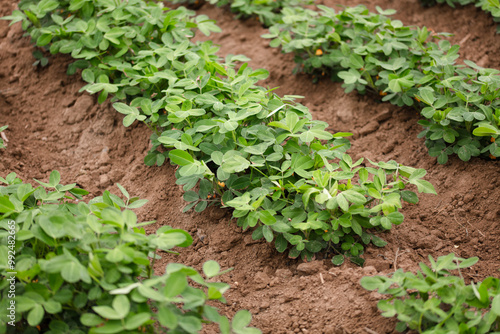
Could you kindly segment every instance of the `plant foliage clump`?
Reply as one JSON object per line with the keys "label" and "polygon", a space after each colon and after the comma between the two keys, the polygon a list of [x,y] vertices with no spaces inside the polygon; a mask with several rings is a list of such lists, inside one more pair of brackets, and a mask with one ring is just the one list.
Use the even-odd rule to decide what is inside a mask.
{"label": "plant foliage clump", "polygon": [[497,333],[500,328],[500,282],[498,278],[488,277],[482,282],[466,285],[460,273],[460,277],[452,275],[449,271],[465,269],[472,266],[478,261],[478,257],[466,259],[459,258],[452,254],[440,257],[436,261],[429,255],[430,267],[423,263],[419,263],[421,270],[415,274],[398,269],[391,277],[379,276],[361,278],[361,285],[366,289],[371,291],[376,290],[380,293],[390,297],[378,302],[378,306],[384,317],[396,317],[400,321],[395,328],[402,333],[408,328],[422,333],[435,334],[455,333],[472,334]]}
{"label": "plant foliage clump", "polygon": [[378,9],[379,13],[372,13],[364,6],[346,8],[338,13],[329,7],[318,5],[319,11],[300,8],[284,8],[282,23],[273,25],[263,37],[271,39],[270,46],[281,47],[284,53],[295,53],[296,70],[321,76],[327,74],[334,80],[342,81],[346,92],[356,90],[361,93],[370,91],[399,106],[413,106],[419,110],[425,119],[418,122],[425,128],[419,137],[425,137],[430,156],[437,156],[439,163],[446,163],[450,154],[457,154],[460,159],[467,161],[473,156],[500,157],[500,148],[496,142],[500,132],[500,71],[481,67],[469,61],[465,61],[465,65],[455,65],[460,47],[441,38],[447,34],[436,34],[426,28],[413,28],[404,26],[400,20],[392,20],[386,17],[396,11]]}
{"label": "plant foliage clump", "polygon": [[[37,325],[43,333],[55,334],[70,333],[159,333],[158,328],[170,333],[199,333],[204,323],[217,323],[222,333],[260,333],[257,329],[247,328],[251,318],[247,310],[235,314],[232,323],[206,302],[211,300],[226,302],[222,294],[229,288],[229,284],[207,281],[194,269],[180,264],[168,263],[162,276],[153,275],[154,260],[161,258],[155,251],[171,252],[172,247],[188,247],[192,242],[191,236],[185,231],[164,226],[147,236],[143,227],[154,222],[138,223],[136,214],[130,209],[138,208],[148,202],[131,196],[119,185],[125,200],[107,191],[87,203],[78,200],[88,193],[72,184],[60,185],[60,173],[53,171],[48,183],[38,181],[41,186],[34,188],[30,183],[23,183],[13,172],[0,181],[8,185],[0,187],[0,274],[7,279],[0,280],[0,333],[6,333],[9,327],[24,333],[38,333]],[[208,261],[203,266],[204,276],[208,279],[223,273],[216,261]],[[13,301],[15,310],[14,315],[9,311]]]}

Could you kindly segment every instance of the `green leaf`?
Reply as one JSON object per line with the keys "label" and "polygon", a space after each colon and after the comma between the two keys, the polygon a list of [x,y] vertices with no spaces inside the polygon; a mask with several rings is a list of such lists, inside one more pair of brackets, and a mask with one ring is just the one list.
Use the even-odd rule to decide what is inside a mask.
{"label": "green leaf", "polygon": [[172,162],[180,166],[186,166],[191,164],[195,162],[192,156],[187,152],[181,150],[175,149],[169,152],[169,157]]}
{"label": "green leaf", "polygon": [[499,316],[500,316],[500,294],[498,294],[493,298],[491,306],[491,312],[496,315]]}
{"label": "green leaf", "polygon": [[114,298],[112,305],[113,307],[116,311],[119,316],[120,314],[121,319],[125,318],[128,314],[130,310],[130,303],[128,298],[124,295],[119,295]]}
{"label": "green leaf", "polygon": [[52,35],[50,34],[43,34],[39,36],[36,42],[36,45],[40,47],[42,47],[48,44],[49,44],[52,39]]}
{"label": "green leaf", "polygon": [[154,239],[153,240],[154,244],[156,244],[158,248],[162,249],[163,250],[168,250],[179,245],[183,243],[187,240],[186,235],[180,232],[176,232],[166,231],[166,232],[159,235]]}
{"label": "green leaf", "polygon": [[61,178],[60,173],[56,170],[55,170],[51,172],[49,179],[49,183],[51,187],[54,187],[59,184]]}
{"label": "green leaf", "polygon": [[125,30],[123,28],[119,27],[114,27],[104,34],[104,38],[115,44],[120,44],[120,40],[118,38],[124,35],[125,34]]}
{"label": "green leaf", "polygon": [[458,267],[462,269],[465,268],[471,267],[473,265],[478,262],[479,258],[477,257],[471,257],[473,258],[466,259],[461,262],[460,263]]}
{"label": "green leaf", "polygon": [[34,327],[40,324],[43,319],[44,313],[45,313],[43,307],[40,305],[35,305],[28,314],[27,319],[28,322],[30,326]]}
{"label": "green leaf", "polygon": [[424,193],[428,193],[437,195],[433,185],[429,182],[425,180],[417,179],[415,180],[410,180],[410,183],[412,183],[416,185],[419,192]]}
{"label": "green leaf", "polygon": [[366,202],[366,198],[361,194],[356,191],[352,190],[348,190],[343,192],[342,191],[343,196],[349,201],[355,204],[363,204]]}
{"label": "green leaf", "polygon": [[125,321],[125,328],[129,330],[137,329],[139,327],[143,325],[143,324],[151,319],[151,314],[148,312],[142,312],[137,314],[136,314],[126,318]]}
{"label": "green leaf", "polygon": [[220,271],[220,267],[218,263],[215,261],[211,260],[206,262],[203,264],[203,271],[207,278],[210,278],[218,275]]}
{"label": "green leaf", "polygon": [[82,279],[82,275],[84,271],[86,274],[86,270],[80,263],[73,261],[67,261],[69,262],[65,265],[64,270],[61,271],[61,275],[66,282],[71,283],[75,283],[80,280]]}
{"label": "green leaf", "polygon": [[199,194],[194,191],[188,191],[184,193],[183,198],[186,202],[191,202],[196,201],[200,199]]}
{"label": "green leaf", "polygon": [[92,334],[116,334],[123,333],[124,328],[121,323],[120,321],[114,320],[110,320],[112,321],[107,321],[104,326],[95,328],[92,329]]}
{"label": "green leaf", "polygon": [[342,79],[344,80],[345,84],[353,84],[357,82],[361,77],[360,73],[354,69],[349,69],[349,71],[342,71],[338,73],[338,76]]}
{"label": "green leaf", "polygon": [[[102,91],[108,93],[116,93],[118,90],[118,86],[113,84],[105,83],[97,83],[86,86],[86,90],[90,93],[93,94]],[[103,98],[105,100],[107,96]]]}
{"label": "green leaf", "polygon": [[25,312],[34,308],[37,304],[34,300],[27,298],[29,297],[20,296],[16,296],[16,310],[19,312]]}
{"label": "green leaf", "polygon": [[380,222],[381,226],[385,229],[387,229],[387,230],[392,228],[392,223],[390,219],[386,217],[382,217],[380,220]]}
{"label": "green leaf", "polygon": [[362,68],[364,66],[364,62],[362,57],[360,55],[353,53],[352,53],[349,59],[351,64],[353,65],[353,68],[358,69]]}
{"label": "green leaf", "polygon": [[130,197],[129,193],[127,191],[123,186],[118,183],[116,184],[119,189],[126,198],[129,199]]}
{"label": "green leaf", "polygon": [[339,193],[336,198],[339,205],[341,209],[345,212],[347,212],[349,209],[349,205],[343,194],[344,193]]}
{"label": "green leaf", "polygon": [[234,155],[226,159],[222,165],[222,170],[225,172],[230,174],[235,173],[241,172],[248,168],[250,166],[250,162],[246,159],[239,155]]}
{"label": "green leaf", "polygon": [[220,166],[221,164],[222,166],[223,158],[223,153],[219,151],[214,151],[213,153],[212,151],[211,157],[214,163],[215,163]]}
{"label": "green leaf", "polygon": [[488,124],[484,124],[483,122],[482,126],[480,126],[474,129],[473,131],[473,135],[478,136],[485,136],[500,135],[500,130],[497,129],[493,126]]}
{"label": "green leaf", "polygon": [[44,308],[47,313],[54,314],[61,312],[62,308],[62,304],[52,299],[50,299],[43,303]]}
{"label": "green leaf", "polygon": [[275,246],[278,252],[283,253],[286,249],[288,245],[288,243],[286,239],[284,238],[282,234],[279,234],[276,238],[275,242]]}
{"label": "green leaf", "polygon": [[367,277],[363,277],[360,282],[361,286],[365,289],[371,291],[378,289],[382,282],[380,278],[381,277],[376,276],[372,277],[366,276]]}
{"label": "green leaf", "polygon": [[419,98],[424,102],[429,105],[432,105],[434,102],[436,98],[435,99],[434,93],[432,89],[428,87],[424,87],[419,90]]}
{"label": "green leaf", "polygon": [[179,320],[179,326],[183,328],[186,332],[191,333],[198,333],[202,328],[202,324],[200,319],[196,317],[192,316],[181,316]]}
{"label": "green leaf", "polygon": [[395,328],[399,333],[402,333],[406,331],[407,329],[407,324],[404,322],[398,322]]}
{"label": "green leaf", "polygon": [[178,317],[167,307],[160,307],[158,311],[158,317],[161,325],[162,325],[169,328],[170,329],[175,329],[178,325]]}
{"label": "green leaf", "polygon": [[412,180],[419,179],[425,176],[427,173],[425,169],[417,169],[410,175],[409,179]]}
{"label": "green leaf", "polygon": [[195,210],[195,212],[201,212],[205,210],[208,205],[208,202],[206,201],[201,201],[196,205]]}
{"label": "green leaf", "polygon": [[84,325],[90,327],[94,327],[100,324],[104,323],[104,319],[95,314],[91,313],[84,313],[80,318],[80,322]]}
{"label": "green leaf", "polygon": [[378,247],[383,247],[387,245],[387,242],[380,238],[374,235],[371,235],[371,240],[374,245]]}
{"label": "green leaf", "polygon": [[344,256],[342,255],[337,255],[332,258],[332,263],[337,266],[339,266],[343,264],[344,262]]}
{"label": "green leaf", "polygon": [[273,225],[275,222],[276,224],[276,219],[269,211],[265,210],[261,211],[259,211],[259,219],[266,225]]}
{"label": "green leaf", "polygon": [[112,308],[108,306],[93,306],[92,309],[99,315],[104,318],[108,319],[117,320],[122,319],[125,317],[121,315],[118,312]]}
{"label": "green leaf", "polygon": [[1,197],[0,198],[0,213],[9,213],[15,211],[15,207],[13,203],[10,201],[8,196],[6,195]]}
{"label": "green leaf", "polygon": [[389,81],[388,85],[390,90],[395,93],[398,93],[403,91],[403,87],[408,88],[413,86],[413,81],[411,81],[412,75],[410,75],[403,77],[397,77],[399,76],[393,74],[389,74],[388,79],[389,77]]}
{"label": "green leaf", "polygon": [[403,190],[405,191],[401,191],[401,198],[405,201],[409,203],[414,204],[418,203],[419,200],[417,194],[411,191]]}
{"label": "green leaf", "polygon": [[246,310],[241,310],[237,312],[233,318],[231,325],[232,329],[235,331],[240,331],[249,325],[251,321],[252,317],[250,312]]}
{"label": "green leaf", "polygon": [[149,201],[146,199],[140,199],[132,201],[131,202],[127,207],[129,209],[134,209],[139,208],[145,205]]}
{"label": "green leaf", "polygon": [[382,300],[377,303],[377,307],[382,311],[383,311],[382,316],[387,317],[392,317],[396,315],[397,313],[394,307],[389,301],[386,300]]}
{"label": "green leaf", "polygon": [[402,223],[404,220],[404,216],[402,213],[398,212],[391,212],[387,217],[391,220],[392,224],[398,225]]}
{"label": "green leaf", "polygon": [[9,24],[9,26],[20,21],[22,21],[26,19],[26,15],[19,10],[15,10],[11,13],[13,14],[9,16],[0,17],[1,20],[7,20],[11,21]]}
{"label": "green leaf", "polygon": [[269,242],[269,243],[273,241],[274,237],[273,231],[270,226],[266,225],[262,226],[262,231],[263,235],[267,242]]}
{"label": "green leaf", "polygon": [[43,16],[39,16],[40,18],[46,15],[44,14],[55,9],[59,6],[59,2],[54,0],[42,0],[37,4],[37,8],[42,14],[43,12]]}
{"label": "green leaf", "polygon": [[139,112],[138,109],[130,106],[124,103],[118,102],[120,103],[115,103],[113,104],[113,108],[119,112],[126,115],[132,114],[136,115],[140,113]]}
{"label": "green leaf", "polygon": [[176,297],[184,292],[188,285],[185,274],[179,271],[178,272],[174,272],[170,274],[166,281],[164,293],[165,297],[170,298]]}
{"label": "green leaf", "polygon": [[376,7],[377,12],[381,14],[381,15],[388,16],[392,15],[396,13],[396,10],[392,9],[389,9],[383,10],[381,7],[377,6]]}
{"label": "green leaf", "polygon": [[323,245],[320,241],[314,240],[313,240],[306,243],[305,244],[305,248],[309,251],[313,253],[316,253],[322,250],[323,249]]}

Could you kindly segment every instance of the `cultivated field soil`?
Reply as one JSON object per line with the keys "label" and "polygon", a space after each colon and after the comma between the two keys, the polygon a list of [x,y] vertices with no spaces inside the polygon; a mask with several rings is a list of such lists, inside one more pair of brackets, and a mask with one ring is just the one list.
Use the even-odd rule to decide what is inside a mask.
{"label": "cultivated field soil", "polygon": [[[270,76],[262,85],[279,88],[277,93],[303,95],[302,103],[310,108],[314,118],[329,122],[332,131],[353,131],[351,155],[378,161],[395,160],[403,164],[428,170],[426,179],[435,185],[438,195],[422,195],[418,205],[405,205],[402,210],[406,221],[381,236],[389,243],[385,248],[369,247],[363,256],[366,260],[364,269],[348,262],[339,267],[333,266],[330,258],[319,258],[307,263],[277,252],[271,244],[252,240],[250,231],[242,231],[231,218],[231,211],[212,207],[202,213],[183,213],[183,190],[175,184],[174,167],[167,163],[161,167],[147,167],[142,161],[149,148],[150,129],[137,123],[128,128],[122,127],[122,117],[107,102],[99,106],[96,96],[78,92],[84,84],[79,75],[66,76],[66,68],[71,59],[66,56],[50,56],[49,66],[42,68],[32,66],[34,48],[23,32],[19,23],[9,27],[7,21],[0,21],[0,125],[9,124],[5,133],[9,141],[7,149],[0,151],[0,176],[14,171],[24,180],[47,179],[51,170],[60,170],[63,184],[76,182],[96,197],[107,188],[118,194],[116,183],[120,183],[133,195],[149,199],[149,203],[137,211],[141,221],[156,220],[156,224],[149,226],[150,232],[166,224],[187,230],[194,237],[194,244],[176,256],[165,254],[155,267],[157,274],[162,274],[168,262],[176,261],[199,269],[206,260],[217,260],[224,269],[234,267],[233,271],[219,278],[232,286],[226,294],[227,305],[219,305],[222,313],[231,316],[239,309],[249,309],[253,315],[252,325],[267,333],[392,333],[396,322],[381,316],[376,306],[381,294],[365,291],[358,282],[365,275],[388,274],[399,268],[417,271],[419,262],[426,261],[429,254],[435,257],[453,252],[460,257],[478,256],[480,260],[472,269],[461,273],[469,280],[479,281],[488,276],[500,277],[500,219],[499,162],[474,158],[466,163],[453,156],[447,164],[439,165],[435,158],[429,157],[423,140],[416,137],[421,130],[415,110],[397,107],[357,93],[345,94],[340,84],[324,80],[314,85],[308,75],[293,75],[294,58],[268,46],[268,41],[259,37],[267,31],[255,20],[237,21],[228,10],[206,4],[196,11],[216,20],[224,32],[209,37],[222,46],[219,55],[244,54],[252,59],[250,66],[270,70]],[[409,25],[427,26],[437,32],[452,32],[451,42],[461,45],[461,59],[469,59],[485,67],[500,68],[500,36],[495,34],[496,26],[491,17],[473,6],[454,8],[443,5],[424,9],[417,0],[318,1],[328,6],[366,4],[372,11],[377,6],[396,9],[394,17]],[[0,16],[9,15],[17,6],[14,0],[0,0]],[[204,333],[216,333],[215,329],[209,326]]]}

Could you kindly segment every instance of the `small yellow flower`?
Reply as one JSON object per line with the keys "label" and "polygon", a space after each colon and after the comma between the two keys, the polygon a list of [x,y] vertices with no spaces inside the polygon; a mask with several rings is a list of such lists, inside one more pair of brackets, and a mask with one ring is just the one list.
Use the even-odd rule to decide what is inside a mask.
{"label": "small yellow flower", "polygon": [[382,96],[386,96],[387,94],[387,92],[379,91],[379,95]]}
{"label": "small yellow flower", "polygon": [[490,159],[496,160],[495,159],[497,158],[491,154],[489,155]]}
{"label": "small yellow flower", "polygon": [[315,56],[319,56],[323,55],[323,51],[321,49],[317,49],[315,54],[317,55]]}
{"label": "small yellow flower", "polygon": [[493,137],[491,137],[490,141],[493,143],[497,140]]}
{"label": "small yellow flower", "polygon": [[225,187],[225,183],[220,181],[217,182],[219,186],[224,187]]}

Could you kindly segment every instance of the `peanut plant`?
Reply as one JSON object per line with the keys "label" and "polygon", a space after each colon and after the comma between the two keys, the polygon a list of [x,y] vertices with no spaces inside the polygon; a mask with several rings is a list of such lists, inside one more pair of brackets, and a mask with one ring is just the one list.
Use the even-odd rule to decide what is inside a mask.
{"label": "peanut plant", "polygon": [[[500,328],[500,282],[499,278],[489,277],[482,282],[466,284],[459,270],[471,267],[478,261],[478,257],[466,259],[459,258],[452,254],[440,257],[436,261],[429,255],[430,267],[424,263],[420,263],[421,270],[415,274],[399,269],[389,277],[382,276],[366,277],[361,278],[361,285],[366,289],[371,291],[375,290],[384,295],[389,295],[389,298],[378,302],[378,307],[384,317],[396,317],[399,321],[396,328],[400,333],[409,329],[416,330],[420,333],[455,333],[472,334],[497,333]],[[451,275],[451,270],[458,270],[460,276]]]}

